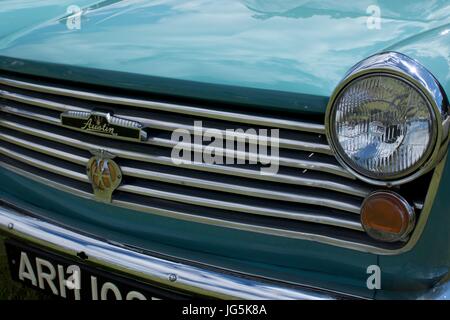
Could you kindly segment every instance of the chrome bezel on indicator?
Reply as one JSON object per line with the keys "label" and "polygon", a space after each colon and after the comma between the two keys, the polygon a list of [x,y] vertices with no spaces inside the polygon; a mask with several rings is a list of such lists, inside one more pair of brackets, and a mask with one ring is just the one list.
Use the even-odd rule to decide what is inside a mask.
{"label": "chrome bezel on indicator", "polygon": [[366,226],[363,221],[363,216],[361,213],[361,225],[363,226],[364,230],[369,236],[378,241],[389,242],[395,242],[407,239],[407,238],[414,228],[416,220],[415,212],[413,207],[408,203],[404,197],[395,192],[384,190],[378,190],[373,192],[368,196],[364,200],[361,206],[362,209],[366,204],[369,201],[374,197],[382,195],[392,197],[399,201],[407,214],[407,221],[402,221],[404,222],[403,227],[400,233],[396,234],[390,233],[382,233]]}

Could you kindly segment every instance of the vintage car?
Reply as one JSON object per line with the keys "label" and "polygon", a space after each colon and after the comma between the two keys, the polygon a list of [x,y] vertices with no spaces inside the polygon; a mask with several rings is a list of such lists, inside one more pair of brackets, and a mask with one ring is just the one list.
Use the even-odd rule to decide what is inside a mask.
{"label": "vintage car", "polygon": [[450,237],[450,164],[446,161],[448,150],[450,71],[450,6],[448,1],[431,1],[241,0],[125,0],[3,0],[0,4],[0,229],[4,236],[11,278],[24,284],[69,299],[171,299],[186,298],[267,299],[449,299]]}

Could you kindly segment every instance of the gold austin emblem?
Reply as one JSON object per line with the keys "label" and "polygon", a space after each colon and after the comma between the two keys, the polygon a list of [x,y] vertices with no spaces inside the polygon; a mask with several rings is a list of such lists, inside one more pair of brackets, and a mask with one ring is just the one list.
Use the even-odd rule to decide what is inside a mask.
{"label": "gold austin emblem", "polygon": [[88,162],[86,170],[87,170],[87,174],[92,185],[95,198],[100,201],[105,202],[111,202],[112,194],[116,188],[120,185],[122,178],[122,174],[120,168],[115,161],[111,160],[116,156],[105,150],[94,150],[90,152],[94,155]]}

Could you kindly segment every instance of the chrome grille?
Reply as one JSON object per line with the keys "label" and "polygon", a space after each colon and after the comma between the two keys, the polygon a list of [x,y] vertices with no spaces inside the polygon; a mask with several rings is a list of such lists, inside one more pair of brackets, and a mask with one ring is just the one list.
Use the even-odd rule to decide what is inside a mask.
{"label": "chrome grille", "polygon": [[[372,187],[353,178],[336,161],[326,141],[323,123],[319,120],[306,120],[300,115],[275,115],[265,111],[238,110],[236,106],[225,109],[210,104],[206,106],[186,105],[151,100],[147,97],[111,94],[104,89],[88,89],[3,75],[0,79],[0,159],[4,167],[19,172],[26,172],[35,179],[81,196],[92,198],[92,191],[85,169],[91,155],[89,150],[103,148],[116,155],[115,161],[120,165],[124,177],[121,185],[114,194],[112,204],[144,212],[227,227],[324,242],[353,248],[399,246],[376,243],[365,234],[359,221],[359,209],[364,197],[372,191]],[[177,143],[171,140],[171,132],[179,128],[186,129],[193,133],[195,120],[202,120],[204,129],[265,128],[280,128],[280,171],[275,175],[260,175],[259,165],[216,165],[195,163],[175,165],[170,158],[171,149]],[[106,108],[121,118],[140,122],[149,128],[148,140],[140,142],[122,141],[78,131],[61,126],[60,114],[69,110],[89,112],[94,108]],[[250,152],[240,152],[235,156],[247,160]]]}

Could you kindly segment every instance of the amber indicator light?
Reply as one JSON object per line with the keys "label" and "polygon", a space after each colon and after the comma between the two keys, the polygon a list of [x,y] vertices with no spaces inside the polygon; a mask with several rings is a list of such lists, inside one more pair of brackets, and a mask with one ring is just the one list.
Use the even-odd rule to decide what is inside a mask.
{"label": "amber indicator light", "polygon": [[414,223],[414,211],[405,199],[393,192],[383,191],[378,191],[368,196],[364,201],[361,210],[361,222],[366,232],[372,237],[378,240],[392,242],[402,239],[411,230]]}

